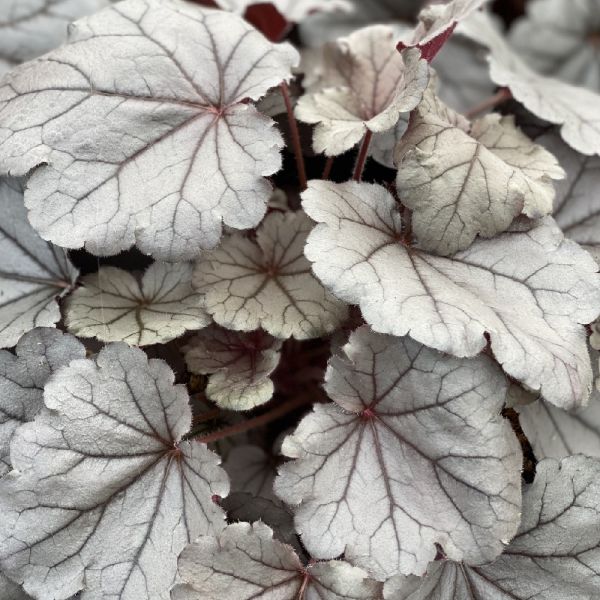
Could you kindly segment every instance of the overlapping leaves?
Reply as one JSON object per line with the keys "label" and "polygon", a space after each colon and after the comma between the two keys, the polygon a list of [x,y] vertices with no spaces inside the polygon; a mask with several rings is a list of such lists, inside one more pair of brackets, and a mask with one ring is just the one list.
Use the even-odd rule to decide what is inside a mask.
{"label": "overlapping leaves", "polygon": [[344,553],[346,558],[382,580],[397,574],[424,573],[439,544],[447,556],[479,564],[493,559],[502,551],[502,540],[510,539],[519,524],[521,451],[510,427],[499,415],[507,387],[501,371],[486,356],[468,360],[445,357],[407,338],[394,338],[374,333],[366,326],[353,333],[343,355],[332,357],[326,377],[326,391],[335,403],[315,406],[314,411],[301,422],[294,435],[284,441],[282,452],[294,460],[282,466],[275,484],[276,493],[296,510],[296,526],[306,548],[316,558],[330,559]]}
{"label": "overlapping leaves", "polygon": [[377,331],[400,336],[407,335],[428,346],[458,356],[474,356],[486,348],[488,335],[493,353],[506,372],[560,407],[567,408],[585,404],[591,388],[592,377],[583,324],[594,321],[600,307],[600,282],[595,261],[575,243],[565,240],[552,220],[547,218],[522,231],[507,232],[491,240],[479,240],[463,251],[446,259],[404,244],[400,211],[392,196],[381,186],[351,183],[312,182],[302,201],[306,212],[319,223],[308,239],[306,253],[316,274],[327,287],[345,301],[360,305],[364,318]]}
{"label": "overlapping leaves", "polygon": [[0,482],[0,568],[37,598],[63,600],[82,589],[81,600],[95,599],[107,595],[127,599],[167,600],[175,577],[177,556],[184,546],[199,535],[221,531],[224,515],[212,500],[213,495],[227,496],[228,482],[217,456],[200,443],[180,441],[192,423],[187,394],[183,386],[173,386],[173,371],[162,361],[147,359],[143,352],[118,343],[105,347],[95,359],[76,360],[56,374],[45,386],[44,399],[46,407],[33,422],[19,428],[11,444],[11,460],[15,470]]}
{"label": "overlapping leaves", "polygon": [[290,76],[290,69],[297,61],[297,52],[287,44],[273,45],[237,15],[170,0],[126,0],[77,23],[71,30],[70,43],[38,60],[15,68],[0,85],[0,169],[21,175],[44,163],[31,177],[26,201],[33,226],[47,239],[68,248],[84,247],[99,254],[115,254],[135,243],[146,252],[167,260],[189,259],[218,244],[222,223],[239,228],[253,227],[263,218],[271,187],[264,177],[280,169],[281,136],[270,121],[244,100],[255,100]]}

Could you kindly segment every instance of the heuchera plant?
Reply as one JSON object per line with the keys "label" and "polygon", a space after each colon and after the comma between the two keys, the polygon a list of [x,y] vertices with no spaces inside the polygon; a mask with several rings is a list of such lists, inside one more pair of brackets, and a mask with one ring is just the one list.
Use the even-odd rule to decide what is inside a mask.
{"label": "heuchera plant", "polygon": [[506,36],[485,0],[448,1],[230,0],[0,0],[0,501],[0,600],[597,600],[600,596],[600,90],[599,74],[600,1],[532,0]]}

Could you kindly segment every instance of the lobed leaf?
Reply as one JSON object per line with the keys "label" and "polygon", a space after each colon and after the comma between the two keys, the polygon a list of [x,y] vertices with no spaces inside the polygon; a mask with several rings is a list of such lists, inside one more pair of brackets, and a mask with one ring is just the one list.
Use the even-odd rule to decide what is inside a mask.
{"label": "lobed leaf", "polygon": [[238,232],[225,239],[219,248],[199,260],[194,271],[193,284],[205,297],[204,307],[219,325],[237,331],[253,331],[261,327],[274,337],[305,339],[320,337],[332,332],[346,319],[347,307],[331,295],[312,274],[310,264],[303,254],[306,239],[312,227],[310,220],[302,212],[294,213],[271,213],[257,230],[256,243]]}
{"label": "lobed leaf", "polygon": [[516,216],[522,212],[535,219],[552,212],[555,193],[552,181],[564,178],[564,172],[550,153],[527,138],[515,125],[514,118],[491,114],[471,124],[443,104],[435,95],[434,86],[430,86],[421,104],[412,114],[407,132],[396,147],[395,158],[398,166],[397,189],[403,203],[413,211],[412,226],[421,248],[447,256],[469,247],[478,235],[488,239],[508,229]]}
{"label": "lobed leaf", "polygon": [[42,240],[28,222],[27,212],[23,204],[23,193],[21,181],[12,179],[0,179],[0,255],[2,259],[0,266],[0,348],[13,347],[23,334],[37,327],[52,327],[60,318],[60,311],[56,299],[69,291],[75,282],[78,272],[71,264],[65,251]]}
{"label": "lobed leaf", "polygon": [[0,76],[20,63],[37,57],[55,48],[65,41],[68,27],[70,22],[108,6],[114,0],[72,0],[4,0],[0,5]]}
{"label": "lobed leaf", "polygon": [[493,81],[497,84],[508,88],[516,100],[524,105],[526,109],[541,119],[560,126],[560,133],[565,142],[580,153],[588,155],[600,154],[600,96],[586,89],[570,85],[561,81],[543,76],[533,71],[511,50],[506,41],[497,31],[486,14],[480,13],[471,15],[469,20],[462,22],[460,32],[486,47],[490,50],[490,72]]}
{"label": "lobed leaf", "polygon": [[600,576],[597,568],[600,551],[600,531],[597,525],[600,506],[600,464],[597,460],[581,456],[573,456],[561,460],[548,459],[538,463],[536,478],[533,484],[525,488],[523,499],[523,518],[519,532],[501,557],[491,564],[477,567],[441,561],[433,564],[420,586],[416,580],[391,582],[387,587],[386,600],[463,600],[468,597],[477,600],[593,600],[600,592]]}
{"label": "lobed leaf", "polygon": [[224,514],[211,497],[228,495],[228,481],[217,456],[200,443],[180,441],[192,422],[185,387],[173,385],[174,373],[162,360],[148,360],[143,352],[118,343],[107,346],[93,359],[76,360],[55,374],[46,385],[43,397],[48,409],[17,430],[11,446],[11,459],[15,470],[0,481],[0,511],[4,516],[0,524],[0,568],[39,600],[63,600],[81,589],[81,600],[109,597],[129,599],[167,600],[176,575],[176,558],[185,545],[198,536],[222,530]]}
{"label": "lobed leaf", "polygon": [[190,373],[209,375],[206,396],[221,407],[230,410],[249,410],[269,401],[273,395],[274,387],[270,376],[279,364],[280,357],[281,341],[261,332],[244,333],[234,332],[215,326],[211,326],[193,337],[185,346],[185,359]]}
{"label": "lobed leaf", "polygon": [[382,134],[395,127],[402,113],[412,110],[419,102],[428,81],[428,70],[426,62],[420,59],[417,51],[400,54],[396,51],[394,43],[395,33],[393,27],[376,25],[361,29],[328,45],[322,55],[322,64],[315,68],[321,72],[319,89],[300,98],[294,112],[300,121],[318,125],[314,131],[313,144],[315,151],[330,156],[339,155],[357,145],[367,132]]}
{"label": "lobed leaf", "polygon": [[220,239],[222,224],[241,229],[257,226],[263,216],[272,189],[264,177],[280,169],[282,140],[272,120],[259,113],[247,100],[256,100],[291,75],[290,69],[297,61],[297,52],[288,44],[273,45],[237,15],[172,0],[125,0],[75,24],[67,45],[39,59],[16,68],[0,84],[0,169],[20,176],[39,166],[29,180],[26,200],[33,226],[46,238],[67,248],[82,248],[101,255],[115,254],[136,243],[142,251],[167,261],[194,259],[203,249],[214,248]]}
{"label": "lobed leaf", "polygon": [[54,329],[38,328],[24,335],[19,341],[16,347],[16,355],[4,350],[0,352],[0,477],[10,470],[10,443],[17,428],[22,424],[33,420],[43,406],[43,389],[50,376],[73,360],[85,357],[85,349],[81,343],[71,335],[62,333]]}
{"label": "lobed leaf", "polygon": [[174,264],[164,263],[153,263],[140,278],[117,267],[101,267],[99,271],[83,278],[81,287],[74,291],[65,303],[65,321],[69,331],[81,337],[95,337],[104,342],[123,341],[131,345],[143,346],[167,342],[180,336],[187,331],[200,329],[210,324],[210,319],[201,307],[202,297],[191,286],[192,265],[185,263]]}
{"label": "lobed leaf", "polygon": [[598,59],[598,35],[600,23],[600,4],[595,0],[584,0],[577,2],[570,2],[562,0],[535,0],[526,4],[526,15],[515,22],[510,31],[509,39],[511,44],[528,65],[538,72],[578,86],[582,86],[597,92],[600,92],[600,63]]}
{"label": "lobed leaf", "polygon": [[281,466],[274,490],[287,503],[295,507],[296,528],[311,556],[326,559],[342,555],[380,581],[397,574],[423,573],[441,545],[447,556],[479,564],[490,561],[501,553],[503,541],[511,538],[517,530],[520,511],[520,481],[521,451],[509,424],[498,415],[504,403],[506,382],[499,368],[485,356],[467,360],[443,356],[409,339],[379,335],[364,326],[353,333],[343,355],[331,358],[324,385],[334,404],[314,406],[314,410],[283,443],[282,453],[294,460]]}
{"label": "lobed leaf", "polygon": [[273,539],[271,529],[260,521],[252,525],[245,523],[230,524],[218,538],[204,536],[184,550],[179,560],[179,572],[185,584],[174,588],[172,600],[221,600],[226,597],[242,600],[258,599],[287,600],[294,598],[301,600],[377,600],[382,598],[381,585],[369,579],[365,572],[342,561],[333,561],[303,566],[293,548]]}
{"label": "lobed leaf", "polygon": [[566,179],[557,185],[557,193],[554,206],[554,217],[567,238],[577,242],[592,254],[596,259],[600,261],[600,195],[598,191],[600,184],[600,158],[596,156],[584,156],[568,147],[555,132],[542,135],[537,141],[556,156],[566,171]]}
{"label": "lobed leaf", "polygon": [[305,251],[318,278],[340,298],[347,302],[360,305],[365,320],[377,331],[398,336],[408,335],[427,346],[458,356],[474,356],[485,348],[488,336],[495,357],[507,373],[558,406],[568,408],[586,404],[593,378],[582,324],[593,322],[600,308],[600,280],[594,260],[573,242],[565,240],[550,217],[533,224],[530,230],[509,232],[490,240],[479,240],[466,250],[449,258],[434,256],[404,243],[400,212],[392,196],[381,186],[353,183],[312,182],[303,196],[303,207],[319,224],[309,237]]}

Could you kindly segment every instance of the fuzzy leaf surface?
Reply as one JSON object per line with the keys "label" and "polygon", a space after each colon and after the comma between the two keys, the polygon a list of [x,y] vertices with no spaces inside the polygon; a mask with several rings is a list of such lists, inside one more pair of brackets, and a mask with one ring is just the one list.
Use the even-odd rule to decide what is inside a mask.
{"label": "fuzzy leaf surface", "polygon": [[415,590],[415,579],[399,583],[396,593],[386,595],[386,600],[542,600],[594,600],[600,593],[600,574],[597,566],[600,558],[600,530],[597,525],[600,508],[600,462],[580,455],[561,460],[547,459],[538,464],[536,478],[533,484],[525,488],[523,500],[523,518],[519,532],[501,557],[491,564],[479,567],[460,565],[449,561],[434,563],[420,586]]}
{"label": "fuzzy leaf surface", "polygon": [[262,98],[270,88],[290,77],[290,69],[297,61],[297,52],[287,44],[273,45],[237,15],[173,0],[124,0],[73,26],[68,44],[39,59],[16,68],[0,85],[0,167],[19,176],[39,166],[28,183],[26,201],[33,226],[47,239],[66,248],[82,248],[101,255],[115,254],[136,243],[142,251],[169,262],[197,257],[201,250],[215,247],[221,236],[222,223],[237,228],[255,227],[264,215],[271,188],[265,177],[280,169],[281,136],[274,128],[274,123],[245,101]]}
{"label": "fuzzy leaf surface", "polygon": [[468,249],[449,258],[436,256],[403,244],[400,212],[392,196],[382,187],[368,184],[312,182],[302,200],[306,212],[319,224],[309,237],[305,252],[320,280],[341,299],[360,306],[365,320],[377,331],[398,336],[408,335],[427,346],[458,356],[476,356],[486,346],[488,333],[494,355],[506,372],[560,407],[568,408],[585,404],[591,388],[592,374],[583,325],[593,321],[600,307],[600,279],[595,261],[575,243],[565,239],[550,217],[535,224],[530,231],[508,232],[494,239],[477,241]]}
{"label": "fuzzy leaf surface", "polygon": [[238,232],[224,239],[219,248],[199,260],[194,271],[193,284],[205,297],[204,307],[217,323],[226,328],[239,331],[253,331],[261,327],[274,337],[305,339],[320,337],[335,330],[346,319],[347,307],[331,295],[313,275],[310,264],[303,254],[306,239],[312,227],[310,220],[302,212],[294,213],[273,213],[267,216],[257,231],[256,243]]}
{"label": "fuzzy leaf surface", "polygon": [[186,388],[173,385],[174,374],[164,361],[148,359],[142,351],[119,343],[106,346],[94,359],[77,360],[58,372],[46,385],[43,398],[47,408],[34,421],[19,428],[10,447],[14,471],[0,482],[0,511],[5,515],[0,525],[0,567],[14,579],[25,583],[25,589],[40,600],[62,600],[81,590],[81,600],[111,597],[127,600],[167,600],[176,575],[176,558],[185,545],[198,536],[222,530],[224,514],[212,500],[213,495],[227,496],[229,483],[217,456],[200,443],[180,441],[192,423]]}
{"label": "fuzzy leaf surface", "polygon": [[202,297],[191,286],[192,265],[187,263],[153,263],[141,277],[115,267],[101,267],[98,272],[82,278],[82,286],[70,295],[65,304],[65,319],[68,330],[80,337],[94,337],[104,342],[123,341],[131,345],[142,346],[159,343],[165,343],[180,336],[187,331],[201,329],[209,325],[211,320],[201,307]]}
{"label": "fuzzy leaf surface", "polygon": [[375,25],[357,31],[328,45],[323,54],[323,62],[318,69],[322,71],[319,91],[305,95],[299,99],[295,112],[298,119],[309,124],[316,124],[313,140],[314,151],[331,156],[339,155],[357,145],[367,132],[382,134],[396,126],[402,113],[411,111],[418,104],[427,85],[429,75],[426,61],[421,60],[417,51],[399,54],[394,46],[395,32],[391,26]]}
{"label": "fuzzy leaf surface", "polygon": [[0,347],[5,348],[14,346],[23,334],[37,327],[52,327],[60,318],[60,313],[56,298],[66,293],[73,285],[79,272],[72,266],[65,251],[41,239],[29,223],[26,210],[23,204],[23,193],[21,184],[18,180],[2,178],[0,182],[0,254],[2,258],[0,266]]}
{"label": "fuzzy leaf surface", "polygon": [[15,354],[4,350],[0,351],[0,477],[10,470],[10,443],[16,429],[22,424],[33,420],[43,406],[43,388],[50,376],[60,368],[67,365],[73,360],[85,358],[85,347],[74,337],[49,328],[38,328],[24,335],[18,342]]}
{"label": "fuzzy leaf surface", "polygon": [[21,62],[35,58],[57,47],[66,40],[68,25],[73,21],[86,15],[94,13],[109,5],[111,0],[4,0],[0,6],[0,76]]}
{"label": "fuzzy leaf surface", "polygon": [[494,559],[502,550],[502,543],[517,531],[520,507],[520,449],[508,423],[499,416],[507,388],[502,372],[490,359],[479,357],[469,360],[446,357],[407,338],[396,338],[374,333],[366,325],[353,333],[342,355],[331,358],[324,388],[335,403],[315,406],[314,410],[284,442],[281,453],[295,460],[282,465],[274,489],[281,499],[295,507],[295,523],[303,543],[312,556],[326,559],[344,554],[349,561],[367,570],[375,579],[382,580],[397,574],[422,574],[436,554],[437,543],[449,557],[479,563]]}
{"label": "fuzzy leaf surface", "polygon": [[537,74],[526,65],[517,54],[512,51],[503,37],[498,32],[487,15],[483,13],[474,14],[466,21],[461,24],[460,32],[491,50],[491,54],[489,58],[491,78],[496,84],[509,88],[514,98],[536,116],[549,122],[560,126],[560,133],[565,142],[580,153],[588,155],[600,154],[600,96],[592,91]]}
{"label": "fuzzy leaf surface", "polygon": [[369,579],[365,572],[342,561],[333,561],[313,564],[305,568],[293,548],[273,538],[273,531],[265,524],[257,522],[252,525],[245,523],[230,524],[218,538],[203,536],[184,550],[179,560],[179,572],[185,584],[174,588],[172,600],[221,600],[226,597],[242,600],[289,600],[293,598],[299,600],[377,600],[382,598],[382,585]]}
{"label": "fuzzy leaf surface", "polygon": [[564,172],[550,153],[530,140],[516,127],[512,118],[492,113],[470,125],[439,101],[430,85],[421,104],[412,114],[408,130],[396,147],[397,189],[403,203],[412,210],[412,225],[420,247],[442,255],[449,255],[469,247],[477,235],[490,238],[508,229],[516,216],[522,212],[535,219],[552,212],[555,193],[552,180],[564,178]]}

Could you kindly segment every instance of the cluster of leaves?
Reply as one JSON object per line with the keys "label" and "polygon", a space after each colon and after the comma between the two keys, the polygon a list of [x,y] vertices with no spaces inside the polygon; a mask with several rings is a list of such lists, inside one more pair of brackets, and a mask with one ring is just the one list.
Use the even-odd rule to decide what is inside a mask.
{"label": "cluster of leaves", "polygon": [[[600,173],[600,3],[594,0],[536,0],[505,37],[483,0],[454,0],[444,3],[324,0],[122,0],[5,0],[0,6],[0,360],[0,599],[5,600],[251,600],[464,600],[590,600],[600,597]],[[284,40],[296,23],[297,47]]]}

